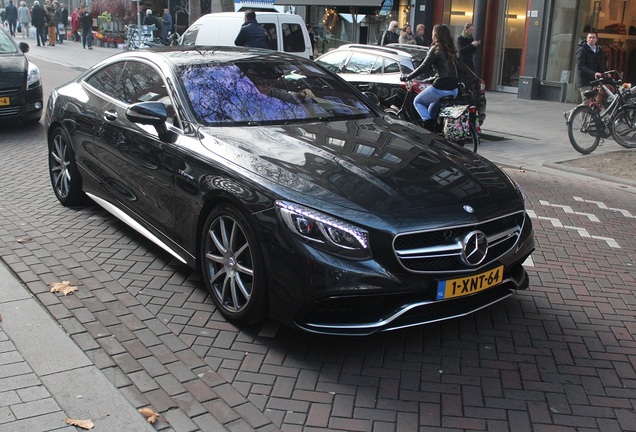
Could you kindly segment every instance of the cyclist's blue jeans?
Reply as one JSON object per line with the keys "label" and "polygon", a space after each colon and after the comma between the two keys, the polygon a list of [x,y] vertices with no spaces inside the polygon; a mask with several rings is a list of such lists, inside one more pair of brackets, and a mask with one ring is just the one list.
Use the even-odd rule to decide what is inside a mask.
{"label": "cyclist's blue jeans", "polygon": [[439,111],[440,104],[439,99],[446,96],[451,96],[456,97],[458,93],[458,89],[450,90],[441,90],[437,89],[431,85],[427,87],[415,97],[413,104],[416,110],[422,119],[423,120],[428,120],[436,117]]}

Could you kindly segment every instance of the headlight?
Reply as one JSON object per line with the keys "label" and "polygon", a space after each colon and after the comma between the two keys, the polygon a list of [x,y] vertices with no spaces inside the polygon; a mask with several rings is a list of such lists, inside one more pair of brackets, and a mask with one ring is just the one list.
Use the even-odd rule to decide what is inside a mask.
{"label": "headlight", "polygon": [[40,83],[41,79],[39,68],[35,65],[29,61],[28,65],[27,82],[27,88],[32,88],[36,87],[41,84]]}
{"label": "headlight", "polygon": [[310,242],[313,247],[337,255],[354,259],[367,259],[371,258],[367,231],[349,223],[331,216],[297,204],[283,201],[276,201],[276,205],[285,223],[292,233]]}

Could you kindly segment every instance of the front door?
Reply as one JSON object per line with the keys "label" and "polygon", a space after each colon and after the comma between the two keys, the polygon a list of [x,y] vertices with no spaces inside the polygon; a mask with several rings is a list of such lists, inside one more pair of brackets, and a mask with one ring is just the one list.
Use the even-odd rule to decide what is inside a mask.
{"label": "front door", "polygon": [[500,2],[499,23],[498,29],[502,29],[498,35],[497,66],[498,70],[495,76],[497,77],[496,87],[498,91],[517,93],[521,66],[522,53],[525,36],[525,29],[527,13],[527,0],[508,0]]}

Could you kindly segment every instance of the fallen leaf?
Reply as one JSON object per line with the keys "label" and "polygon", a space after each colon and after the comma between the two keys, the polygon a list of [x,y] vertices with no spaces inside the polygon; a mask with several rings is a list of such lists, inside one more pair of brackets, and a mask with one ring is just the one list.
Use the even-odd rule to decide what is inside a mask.
{"label": "fallen leaf", "polygon": [[154,424],[160,416],[161,415],[155,412],[150,408],[143,408],[138,410],[143,416],[147,418],[148,423]]}
{"label": "fallen leaf", "polygon": [[76,286],[71,285],[69,281],[64,281],[60,282],[50,283],[49,286],[51,287],[50,292],[62,292],[65,296],[72,292],[77,291],[78,287]]}
{"label": "fallen leaf", "polygon": [[22,244],[33,240],[32,238],[28,237],[24,238],[22,238],[15,240],[19,243]]}
{"label": "fallen leaf", "polygon": [[93,422],[89,419],[85,420],[79,420],[67,418],[66,417],[65,421],[67,424],[79,427],[83,429],[91,430],[94,426]]}

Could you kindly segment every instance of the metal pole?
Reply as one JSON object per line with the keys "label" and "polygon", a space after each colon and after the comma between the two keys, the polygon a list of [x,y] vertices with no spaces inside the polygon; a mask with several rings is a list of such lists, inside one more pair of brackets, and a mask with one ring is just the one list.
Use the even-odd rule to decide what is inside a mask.
{"label": "metal pole", "polygon": [[137,27],[138,33],[138,48],[141,48],[141,17],[140,4],[140,0],[134,0],[137,4],[137,19],[138,29]]}

